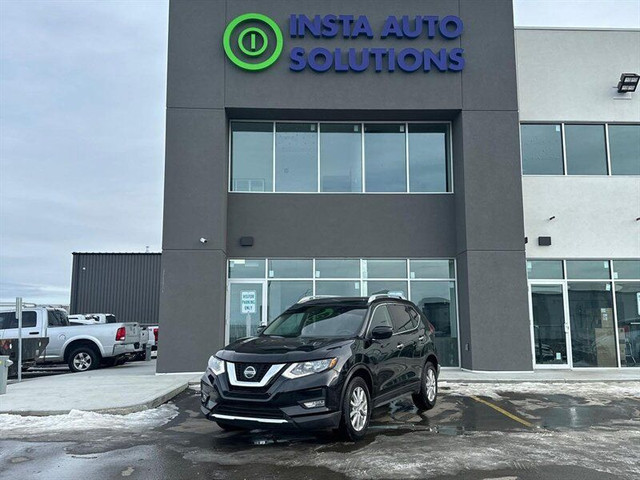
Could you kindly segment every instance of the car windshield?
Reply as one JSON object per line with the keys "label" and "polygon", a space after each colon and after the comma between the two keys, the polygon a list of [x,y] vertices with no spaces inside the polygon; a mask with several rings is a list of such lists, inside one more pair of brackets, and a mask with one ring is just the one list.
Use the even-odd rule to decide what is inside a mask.
{"label": "car windshield", "polygon": [[366,309],[359,306],[328,306],[308,306],[285,312],[268,325],[261,335],[269,336],[300,337],[353,337],[360,331],[365,317]]}

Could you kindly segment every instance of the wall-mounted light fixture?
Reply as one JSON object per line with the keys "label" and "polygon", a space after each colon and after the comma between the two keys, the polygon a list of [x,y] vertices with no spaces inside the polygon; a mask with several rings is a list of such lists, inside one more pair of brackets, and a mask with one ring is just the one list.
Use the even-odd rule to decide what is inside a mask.
{"label": "wall-mounted light fixture", "polygon": [[640,79],[640,75],[633,73],[622,73],[617,88],[618,93],[631,93],[635,92],[638,86]]}

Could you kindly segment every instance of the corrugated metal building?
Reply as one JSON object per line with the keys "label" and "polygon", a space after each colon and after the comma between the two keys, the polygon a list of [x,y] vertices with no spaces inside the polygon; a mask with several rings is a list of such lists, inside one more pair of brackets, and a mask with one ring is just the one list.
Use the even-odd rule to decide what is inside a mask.
{"label": "corrugated metal building", "polygon": [[148,325],[157,325],[161,274],[161,253],[83,253],[73,252],[73,263],[70,308],[70,313],[113,313],[119,321],[132,322]]}

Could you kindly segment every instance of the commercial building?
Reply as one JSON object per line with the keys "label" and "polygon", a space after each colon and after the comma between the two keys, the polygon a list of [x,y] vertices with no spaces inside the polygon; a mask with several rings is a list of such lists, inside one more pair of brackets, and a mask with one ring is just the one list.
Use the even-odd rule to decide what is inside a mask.
{"label": "commercial building", "polygon": [[434,323],[442,366],[475,370],[529,371],[535,368],[622,367],[640,365],[640,93],[617,93],[620,74],[640,71],[640,31],[514,29],[511,2],[462,0],[382,2],[254,1],[173,1],[170,6],[165,193],[160,314],[161,336],[158,372],[201,371],[209,355],[231,340],[251,334],[305,294],[368,295],[384,291],[399,292],[416,303]]}
{"label": "commercial building", "polygon": [[157,253],[91,253],[73,252],[71,293],[69,313],[73,314],[78,313],[110,313],[116,316],[118,321],[139,323],[143,325],[158,325],[161,269],[161,255]]}

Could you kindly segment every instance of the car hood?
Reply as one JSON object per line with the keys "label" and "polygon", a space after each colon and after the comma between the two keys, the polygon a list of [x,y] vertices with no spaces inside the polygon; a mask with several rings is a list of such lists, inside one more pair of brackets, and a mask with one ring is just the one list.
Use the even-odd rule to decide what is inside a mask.
{"label": "car hood", "polygon": [[217,354],[218,358],[233,362],[287,363],[323,359],[338,356],[341,350],[348,348],[354,343],[354,339],[334,338],[291,338],[271,336],[260,336],[241,339],[227,346]]}

